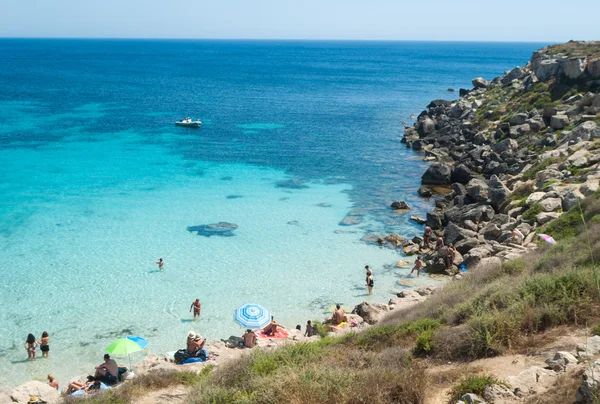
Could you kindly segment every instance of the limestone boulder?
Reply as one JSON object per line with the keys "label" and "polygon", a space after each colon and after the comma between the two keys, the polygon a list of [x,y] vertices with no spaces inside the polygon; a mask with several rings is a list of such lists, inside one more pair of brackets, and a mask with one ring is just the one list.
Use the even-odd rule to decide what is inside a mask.
{"label": "limestone boulder", "polygon": [[558,130],[566,128],[569,124],[570,121],[568,116],[566,115],[557,115],[559,114],[551,116],[550,125],[553,129],[557,129]]}
{"label": "limestone boulder", "polygon": [[417,132],[422,136],[423,136],[434,133],[435,131],[435,122],[430,118],[426,116],[419,123],[417,127]]}
{"label": "limestone boulder", "polygon": [[512,125],[520,125],[525,124],[527,120],[529,117],[527,113],[518,113],[514,115],[509,119],[509,124]]}
{"label": "limestone boulder", "polygon": [[463,164],[458,164],[453,168],[451,176],[451,182],[454,183],[466,184],[472,179],[473,175],[470,169]]}
{"label": "limestone boulder", "polygon": [[421,196],[427,198],[432,196],[432,192],[431,189],[425,186],[421,186],[418,190],[417,193]]}
{"label": "limestone boulder", "polygon": [[577,356],[581,359],[586,359],[590,357],[595,355],[600,354],[600,336],[593,336],[588,338],[584,344],[577,345],[576,350]]}
{"label": "limestone boulder", "polygon": [[479,396],[473,393],[467,393],[460,397],[459,402],[458,400],[457,404],[486,404],[485,400],[483,399]]}
{"label": "limestone boulder", "polygon": [[578,361],[576,357],[570,353],[565,351],[560,351],[555,353],[553,357],[546,360],[546,364],[553,370],[556,372],[564,372],[577,365]]}
{"label": "limestone boulder", "polygon": [[559,180],[563,178],[563,174],[559,171],[555,169],[551,168],[547,168],[547,169],[540,171],[536,174],[536,180],[538,183],[542,183],[542,184],[550,180]]}
{"label": "limestone boulder", "polygon": [[453,207],[446,210],[444,214],[446,222],[453,222],[462,225],[467,219],[475,223],[479,223],[483,221],[487,222],[493,220],[495,213],[494,208],[488,203],[483,202],[481,203],[473,204],[460,207]]}
{"label": "limestone boulder", "polygon": [[580,191],[584,194],[582,195],[589,196],[595,193],[600,187],[600,182],[598,179],[594,178],[590,178],[584,183],[580,186]]}
{"label": "limestone boulder", "polygon": [[[461,241],[455,244],[454,246],[458,253],[465,254],[467,253],[472,249],[483,243],[476,238],[470,238]],[[464,256],[463,258],[463,263],[464,261]]]}
{"label": "limestone boulder", "polygon": [[570,138],[572,140],[584,141],[588,141],[592,139],[592,137],[596,137],[600,135],[596,135],[595,133],[598,127],[596,123],[592,121],[588,121],[582,123],[575,128],[572,132]]}
{"label": "limestone boulder", "polygon": [[592,59],[588,59],[587,70],[587,74],[594,79],[596,79],[600,78],[600,58],[596,58]]}
{"label": "limestone boulder", "polygon": [[481,77],[477,77],[472,80],[472,84],[475,89],[486,88],[488,87],[490,83],[488,81]]}
{"label": "limestone boulder", "polygon": [[576,392],[576,402],[583,404],[597,404],[598,391],[600,386],[600,360],[596,360],[585,370],[582,376],[582,381]]}
{"label": "limestone boulder", "polygon": [[554,212],[559,210],[562,209],[562,200],[559,198],[546,198],[548,199],[543,199],[539,202],[544,212]]}
{"label": "limestone boulder", "polygon": [[509,138],[507,138],[493,145],[493,149],[496,153],[500,154],[506,151],[514,151],[518,149],[518,144],[516,140]]}
{"label": "limestone boulder", "polygon": [[58,391],[47,384],[39,381],[29,381],[17,387],[11,391],[11,397],[14,403],[26,403],[30,402],[30,396],[36,396],[40,401],[44,401],[50,404],[53,403],[58,403],[61,397]]}
{"label": "limestone boulder", "polygon": [[451,175],[451,168],[448,164],[442,163],[432,163],[423,175],[421,179],[422,184],[427,185],[446,185],[451,183],[450,179]]}
{"label": "limestone boulder", "polygon": [[386,314],[389,309],[387,305],[376,304],[372,304],[367,302],[362,302],[353,308],[352,314],[355,314],[359,316],[367,323],[372,325],[380,321],[382,317]]}
{"label": "limestone boulder", "polygon": [[526,202],[525,202],[528,207],[530,207],[537,202],[539,202],[544,197],[545,193],[543,192],[533,192],[527,197]]}
{"label": "limestone boulder", "polygon": [[462,257],[464,258],[463,262],[467,268],[471,269],[475,267],[480,264],[483,259],[489,257],[492,253],[491,249],[486,246],[482,246],[480,247],[476,247],[472,249],[466,254]]}
{"label": "limestone boulder", "polygon": [[407,244],[403,246],[403,251],[404,255],[409,256],[415,255],[419,253],[420,247],[419,245],[415,244]]}
{"label": "limestone boulder", "polygon": [[517,398],[511,390],[506,386],[502,384],[492,384],[494,385],[489,385],[484,388],[483,398],[487,401],[491,403],[504,403],[517,400]]}
{"label": "limestone boulder", "polygon": [[502,84],[508,84],[512,82],[514,80],[523,78],[526,74],[526,72],[520,67],[515,67],[515,68],[508,72],[501,80]]}
{"label": "limestone boulder", "polygon": [[516,376],[509,376],[504,379],[513,388],[513,392],[518,395],[536,394],[545,391],[547,387],[557,376],[556,372],[538,366],[534,366],[521,372]]}
{"label": "limestone boulder", "polygon": [[396,201],[391,204],[391,208],[395,210],[410,210],[410,206],[404,201]]}
{"label": "limestone boulder", "polygon": [[488,200],[489,195],[488,194],[489,185],[483,180],[478,178],[472,178],[466,186],[467,193],[472,199],[478,202],[482,202]]}
{"label": "limestone boulder", "polygon": [[574,57],[563,60],[561,64],[562,72],[564,75],[570,79],[577,79],[583,75],[586,70],[587,66],[587,57]]}
{"label": "limestone boulder", "polygon": [[536,216],[536,220],[538,223],[542,225],[546,224],[562,215],[562,213],[554,212],[541,212]]}
{"label": "limestone boulder", "polygon": [[477,233],[471,230],[464,229],[453,222],[449,222],[445,230],[444,235],[444,239],[446,242],[446,244],[455,244],[460,241],[471,238],[476,237]]}
{"label": "limestone boulder", "polygon": [[512,193],[496,175],[492,175],[488,182],[488,195],[491,205],[497,210],[501,209],[504,206],[510,202],[510,197]]}
{"label": "limestone boulder", "polygon": [[571,190],[565,193],[563,197],[563,211],[567,211],[574,207],[578,205],[581,200],[585,197],[578,189],[574,190]]}
{"label": "limestone boulder", "polygon": [[539,63],[535,69],[535,75],[542,81],[546,81],[553,77],[557,76],[559,74],[561,66],[559,62],[555,59],[549,59],[547,60],[543,60]]}

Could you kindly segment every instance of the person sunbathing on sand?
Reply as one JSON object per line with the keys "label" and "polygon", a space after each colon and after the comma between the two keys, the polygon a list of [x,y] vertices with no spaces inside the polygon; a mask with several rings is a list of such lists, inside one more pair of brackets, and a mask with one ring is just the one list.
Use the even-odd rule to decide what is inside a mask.
{"label": "person sunbathing on sand", "polygon": [[275,335],[276,332],[278,327],[285,328],[280,324],[276,322],[275,321],[273,316],[271,316],[271,322],[266,326],[262,329],[262,332],[267,335]]}

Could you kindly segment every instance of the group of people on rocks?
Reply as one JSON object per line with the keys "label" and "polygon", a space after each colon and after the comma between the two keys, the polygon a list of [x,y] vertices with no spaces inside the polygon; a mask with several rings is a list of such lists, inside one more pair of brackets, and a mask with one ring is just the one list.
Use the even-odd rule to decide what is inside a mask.
{"label": "group of people on rocks", "polygon": [[[422,247],[428,250],[435,237],[435,251],[437,252],[438,258],[442,262],[443,262],[446,268],[450,268],[454,263],[454,259],[456,251],[452,243],[445,245],[444,238],[440,236],[436,238],[430,226],[426,226],[422,237],[423,241]],[[417,271],[417,277],[419,276],[421,271],[425,266],[425,264],[420,254],[415,261],[415,266],[411,269],[410,276],[415,271]]]}

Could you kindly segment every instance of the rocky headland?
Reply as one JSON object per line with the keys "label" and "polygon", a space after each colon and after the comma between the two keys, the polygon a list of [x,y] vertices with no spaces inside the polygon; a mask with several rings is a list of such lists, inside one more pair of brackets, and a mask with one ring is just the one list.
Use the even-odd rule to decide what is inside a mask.
{"label": "rocky headland", "polygon": [[[523,67],[517,67],[490,81],[480,77],[472,80],[473,89],[461,89],[458,100],[433,100],[419,116],[413,127],[406,127],[402,141],[432,163],[422,177],[422,187],[417,191],[424,197],[429,197],[445,186],[447,191],[435,199],[436,209],[424,218],[412,218],[430,226],[434,232],[457,250],[452,269],[440,263],[430,245],[422,246],[421,238],[401,241],[406,255],[425,254],[428,273],[457,274],[456,265],[465,264],[467,268],[473,268],[482,262],[515,258],[536,247],[536,232],[600,188],[600,42],[570,42],[565,44],[546,47],[534,53],[529,63]],[[524,237],[523,243],[517,243],[512,232],[517,228]]]}

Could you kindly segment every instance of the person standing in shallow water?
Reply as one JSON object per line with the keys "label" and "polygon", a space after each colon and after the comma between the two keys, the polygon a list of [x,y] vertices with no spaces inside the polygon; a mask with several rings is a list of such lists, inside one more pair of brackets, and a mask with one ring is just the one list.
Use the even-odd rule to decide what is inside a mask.
{"label": "person standing in shallow water", "polygon": [[366,273],[366,281],[367,285],[369,281],[369,276],[371,276],[374,274],[369,266],[370,265],[366,265],[365,267]]}
{"label": "person standing in shallow water", "polygon": [[190,312],[191,312],[193,308],[194,314],[194,321],[198,315],[198,317],[199,317],[201,313],[201,307],[202,309],[201,303],[199,299],[197,299],[191,304],[190,308]]}
{"label": "person standing in shallow water", "polygon": [[40,341],[38,341],[39,346],[40,344],[40,349],[42,352],[42,357],[46,357],[47,358],[49,354],[49,335],[47,331],[43,331]]}
{"label": "person standing in shallow water", "polygon": [[158,266],[159,270],[163,271],[164,264],[164,260],[161,258],[159,258],[156,262],[156,263]]}
{"label": "person standing in shallow water", "polygon": [[24,345],[25,349],[27,350],[28,356],[28,360],[36,360],[36,349],[38,345],[35,338],[33,334],[29,334]]}
{"label": "person standing in shallow water", "polygon": [[367,282],[368,294],[371,295],[372,293],[373,288],[374,284],[374,278],[372,272],[367,278]]}

